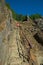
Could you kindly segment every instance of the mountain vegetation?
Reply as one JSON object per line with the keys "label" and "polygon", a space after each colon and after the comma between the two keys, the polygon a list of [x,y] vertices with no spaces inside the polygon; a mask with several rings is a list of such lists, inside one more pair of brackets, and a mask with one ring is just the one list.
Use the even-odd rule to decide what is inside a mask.
{"label": "mountain vegetation", "polygon": [[[6,5],[12,12],[13,18],[18,21],[23,21],[21,22],[26,21],[27,21],[27,15],[18,14],[14,11],[12,10],[9,4],[6,4]],[[43,17],[39,14],[33,14],[29,16],[32,20],[33,20]]]}
{"label": "mountain vegetation", "polygon": [[18,21],[23,21],[21,22],[26,21],[27,21],[27,15],[18,14],[14,11],[11,9],[9,4],[6,4],[6,5],[12,12],[13,18]]}
{"label": "mountain vegetation", "polygon": [[29,16],[32,20],[33,20],[43,17],[39,14],[34,14]]}

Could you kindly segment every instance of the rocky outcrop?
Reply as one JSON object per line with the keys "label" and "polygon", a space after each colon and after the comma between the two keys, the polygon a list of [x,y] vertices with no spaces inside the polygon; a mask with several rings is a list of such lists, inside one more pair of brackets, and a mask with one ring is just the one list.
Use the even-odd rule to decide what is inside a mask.
{"label": "rocky outcrop", "polygon": [[[10,33],[12,33],[13,29],[10,22],[11,16],[10,18],[9,13],[6,13],[8,12],[2,13],[0,11],[1,16],[0,14],[0,63],[1,65],[5,65],[5,63],[8,58],[8,53],[9,45],[8,47],[9,43],[9,39],[8,36],[12,34]],[[7,8],[5,8],[5,11],[6,11]],[[5,16],[3,15],[5,14]],[[4,17],[6,16],[6,18]],[[3,17],[3,18],[2,19],[2,17]]]}
{"label": "rocky outcrop", "polygon": [[[19,28],[16,26],[15,22],[16,23],[13,19],[12,17],[12,12],[5,7],[5,13],[3,14],[3,19],[2,20],[0,19],[1,22],[0,27],[1,30],[0,30],[0,65],[29,65],[28,61],[25,59],[25,56],[23,56],[23,54],[27,54],[26,52],[28,51],[25,50],[24,46],[21,44],[21,41],[20,41]],[[2,13],[0,12],[1,16],[0,17],[2,17]],[[2,26],[2,29],[1,29]],[[4,15],[5,14],[5,16]],[[6,17],[6,18],[5,18]],[[14,22],[14,23],[13,22]],[[25,61],[24,61],[25,60]]]}

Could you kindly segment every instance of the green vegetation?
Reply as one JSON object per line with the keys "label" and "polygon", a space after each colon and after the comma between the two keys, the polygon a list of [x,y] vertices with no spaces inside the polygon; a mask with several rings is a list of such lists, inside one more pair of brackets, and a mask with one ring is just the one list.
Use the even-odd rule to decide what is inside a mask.
{"label": "green vegetation", "polygon": [[18,21],[27,21],[27,16],[25,14],[25,16],[21,14],[18,14],[11,9],[9,4],[6,4],[6,5],[8,8],[9,9],[12,11],[13,18]]}
{"label": "green vegetation", "polygon": [[0,1],[0,5],[1,7],[1,3]]}
{"label": "green vegetation", "polygon": [[6,3],[6,6],[9,8],[7,9],[11,9],[9,5],[9,4]]}
{"label": "green vegetation", "polygon": [[[27,21],[27,16],[25,14],[25,16],[21,14],[17,14],[16,12],[11,9],[9,4],[6,4],[6,5],[12,12],[13,18],[18,21]],[[41,15],[39,14],[35,14],[28,16],[33,20],[40,18],[41,18]]]}
{"label": "green vegetation", "polygon": [[39,14],[33,14],[35,15],[31,15],[30,17],[32,20],[36,19],[41,18],[41,15]]}

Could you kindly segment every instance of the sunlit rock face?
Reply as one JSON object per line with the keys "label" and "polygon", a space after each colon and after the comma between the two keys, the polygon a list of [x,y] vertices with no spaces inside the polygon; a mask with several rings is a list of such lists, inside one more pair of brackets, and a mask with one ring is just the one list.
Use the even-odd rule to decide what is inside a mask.
{"label": "sunlit rock face", "polygon": [[8,47],[9,43],[9,37],[11,33],[11,29],[10,20],[8,18],[8,20],[4,22],[6,22],[5,25],[4,29],[0,31],[0,61],[1,65],[3,65],[5,64],[4,61],[5,63],[8,58],[8,56],[9,50],[8,52],[9,46]]}
{"label": "sunlit rock face", "polygon": [[2,4],[0,0],[0,14],[1,12]]}
{"label": "sunlit rock face", "polygon": [[[7,37],[11,34],[12,30],[11,32],[12,28],[11,26],[10,19],[12,17],[9,16],[8,18],[7,14],[9,13],[6,13],[6,18],[5,18],[4,14],[1,9],[0,10],[0,65],[5,65],[6,60],[7,62],[8,56],[8,51],[9,53],[8,48],[9,50],[8,46],[9,48],[8,43],[9,45],[9,39],[8,41],[9,38]],[[4,0],[1,0],[0,2],[0,9],[2,7],[1,1],[2,2],[3,1],[4,3]]]}
{"label": "sunlit rock face", "polygon": [[42,32],[43,30],[43,18],[38,18],[40,19],[36,19],[35,22],[41,30]]}
{"label": "sunlit rock face", "polygon": [[5,0],[0,0],[0,10],[3,14],[5,5]]}
{"label": "sunlit rock face", "polygon": [[5,4],[5,0],[0,0],[0,1],[2,4],[3,6]]}

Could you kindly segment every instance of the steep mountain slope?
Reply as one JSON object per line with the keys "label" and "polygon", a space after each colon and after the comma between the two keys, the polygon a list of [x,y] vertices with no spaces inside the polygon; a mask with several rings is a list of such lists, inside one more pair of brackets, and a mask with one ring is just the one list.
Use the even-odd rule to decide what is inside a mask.
{"label": "steep mountain slope", "polygon": [[[20,40],[19,29],[16,25],[16,21],[15,20],[14,21],[12,17],[12,13],[5,5],[4,11],[0,10],[0,65],[29,65],[28,61],[26,61],[28,60],[24,58],[23,54],[25,49],[24,48],[22,45]],[[1,7],[1,6],[0,5],[0,7]],[[24,50],[23,51],[23,49],[24,49]],[[25,50],[25,52],[26,52],[26,51]],[[21,53],[21,54],[20,55],[20,53]]]}
{"label": "steep mountain slope", "polygon": [[43,64],[43,46],[42,46],[38,43],[34,37],[35,33],[36,35],[39,30],[36,26],[35,28],[35,24],[29,17],[28,20],[23,22],[19,22],[13,19],[12,12],[8,7],[4,5],[4,7],[2,6],[0,6],[0,65],[38,65]]}

